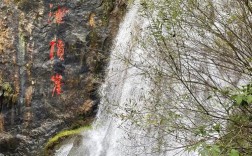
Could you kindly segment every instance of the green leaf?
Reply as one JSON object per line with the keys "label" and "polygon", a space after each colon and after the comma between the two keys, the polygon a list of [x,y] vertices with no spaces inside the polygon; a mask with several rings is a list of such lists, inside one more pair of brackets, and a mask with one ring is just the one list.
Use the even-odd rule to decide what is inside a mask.
{"label": "green leaf", "polygon": [[204,135],[202,136],[206,135],[206,129],[205,131],[206,126],[202,125],[204,126],[199,126],[198,128],[199,134]]}
{"label": "green leaf", "polygon": [[239,152],[237,150],[233,149],[232,149],[229,156],[239,156]]}
{"label": "green leaf", "polygon": [[252,103],[252,95],[248,95],[247,98],[247,102],[248,104]]}
{"label": "green leaf", "polygon": [[219,123],[215,125],[214,124],[213,128],[215,131],[219,133],[221,128],[221,125]]}
{"label": "green leaf", "polygon": [[241,95],[237,95],[235,98],[236,104],[240,105],[241,104],[243,100],[243,96]]}
{"label": "green leaf", "polygon": [[217,145],[213,145],[211,149],[212,156],[219,156],[221,152],[219,147]]}

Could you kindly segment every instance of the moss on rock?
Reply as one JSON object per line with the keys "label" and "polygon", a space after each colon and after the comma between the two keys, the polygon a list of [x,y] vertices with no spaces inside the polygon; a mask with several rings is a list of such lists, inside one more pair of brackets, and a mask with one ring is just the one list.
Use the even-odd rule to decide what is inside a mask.
{"label": "moss on rock", "polygon": [[86,126],[85,126],[75,129],[69,130],[65,130],[58,133],[56,135],[49,139],[45,146],[45,154],[46,156],[49,155],[50,151],[49,150],[53,148],[53,147],[59,143],[60,143],[61,140],[71,136],[76,135],[84,131],[86,131],[91,129],[93,128],[89,125]]}

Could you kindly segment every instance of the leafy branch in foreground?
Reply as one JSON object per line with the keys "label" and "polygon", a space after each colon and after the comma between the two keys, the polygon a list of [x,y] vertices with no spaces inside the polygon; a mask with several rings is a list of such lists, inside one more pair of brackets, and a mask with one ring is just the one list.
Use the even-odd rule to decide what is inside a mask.
{"label": "leafy branch in foreground", "polygon": [[[251,104],[252,100],[251,84],[252,54],[252,28],[251,13],[252,3],[249,1],[244,1],[234,0],[217,2],[212,0],[161,0],[157,2],[148,0],[142,0],[143,9],[142,13],[145,19],[149,20],[149,26],[144,37],[139,37],[139,42],[142,46],[141,47],[147,54],[148,58],[140,64],[135,64],[129,59],[123,58],[128,64],[141,70],[143,75],[149,79],[152,85],[152,89],[149,94],[151,96],[145,98],[146,106],[140,109],[136,109],[128,116],[124,116],[122,120],[130,120],[137,128],[142,130],[141,137],[145,137],[152,141],[153,145],[151,153],[165,153],[172,150],[191,151],[197,151],[201,156],[216,155],[223,155],[236,156],[241,155],[248,156],[252,155],[252,108]],[[138,138],[136,134],[126,129],[130,139]],[[136,140],[136,147],[142,147],[145,149],[147,145]],[[137,103],[135,100],[128,103]]]}

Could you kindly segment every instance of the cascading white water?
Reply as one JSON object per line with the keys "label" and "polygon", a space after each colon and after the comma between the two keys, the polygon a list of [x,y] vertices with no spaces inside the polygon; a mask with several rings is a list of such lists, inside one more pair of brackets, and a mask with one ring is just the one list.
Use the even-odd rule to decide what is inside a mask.
{"label": "cascading white water", "polygon": [[99,111],[97,115],[97,119],[93,126],[93,130],[87,132],[83,132],[82,136],[83,136],[81,145],[75,147],[73,141],[71,141],[67,144],[63,145],[54,155],[61,156],[100,156],[104,155],[105,156],[124,155],[125,149],[124,151],[121,140],[122,141],[126,134],[119,128],[122,124],[122,120],[114,115],[126,113],[124,109],[125,108],[124,104],[130,99],[134,98],[136,100],[145,93],[147,88],[146,83],[138,73],[139,73],[137,69],[132,67],[123,60],[123,58],[128,59],[133,59],[135,63],[136,63],[142,60],[138,57],[142,51],[136,49],[133,39],[137,32],[136,27],[139,27],[138,9],[140,4],[136,1],[134,5],[130,9],[126,15],[124,21],[121,23],[118,34],[115,40],[114,47],[110,57],[110,63],[108,69],[107,77],[104,83],[101,88],[101,103],[99,107]]}
{"label": "cascading white water", "polygon": [[[120,26],[119,31],[114,43],[114,47],[111,53],[110,59],[110,63],[107,70],[107,76],[104,83],[101,88],[101,103],[99,106],[99,111],[92,130],[88,131],[82,133],[81,137],[76,140],[70,140],[54,153],[57,156],[105,156],[144,155],[142,156],[151,155],[163,155],[172,156],[179,152],[151,153],[151,150],[154,145],[153,138],[143,137],[145,135],[146,131],[132,125],[134,125],[131,120],[123,120],[123,118],[131,118],[131,112],[136,111],[141,112],[143,107],[148,107],[148,99],[151,99],[149,92],[151,92],[151,83],[144,75],[141,69],[145,68],[146,71],[145,61],[149,59],[147,54],[139,46],[137,41],[135,41],[135,37],[138,36],[144,37],[145,33],[144,31],[148,26],[150,22],[139,15],[139,11],[140,5],[138,0],[136,0],[129,10]],[[129,132],[134,137],[133,139],[130,139]],[[153,137],[157,133],[153,132]]]}

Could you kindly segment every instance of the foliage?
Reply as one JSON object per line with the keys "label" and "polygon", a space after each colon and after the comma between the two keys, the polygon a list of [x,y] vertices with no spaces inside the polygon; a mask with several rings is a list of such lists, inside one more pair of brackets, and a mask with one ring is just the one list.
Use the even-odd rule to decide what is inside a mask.
{"label": "foliage", "polygon": [[237,106],[245,106],[245,105],[247,106],[252,104],[252,84],[248,84],[248,85],[241,87],[243,88],[239,90],[240,92],[240,93],[232,95],[232,97],[231,97],[234,101],[234,105]]}
{"label": "foliage", "polygon": [[109,16],[113,8],[113,1],[115,0],[107,0],[103,1],[102,7],[104,11],[103,10],[103,15],[102,22],[104,26],[107,26],[109,23],[108,24],[109,20]]}
{"label": "foliage", "polygon": [[[196,151],[203,156],[213,155],[228,155],[232,156],[243,155],[247,156],[251,155],[252,143],[251,125],[252,117],[252,109],[251,105],[252,99],[251,72],[252,66],[251,62],[252,54],[252,35],[251,21],[252,9],[252,3],[248,1],[242,1],[234,0],[217,2],[212,0],[162,0],[158,1],[141,0],[142,14],[149,22],[149,26],[144,37],[139,35],[138,40],[144,50],[150,58],[141,64],[136,64],[129,59],[122,58],[129,64],[141,70],[143,75],[147,77],[151,82],[153,88],[150,93],[151,97],[145,97],[146,106],[139,110],[135,108],[130,108],[132,112],[130,115],[121,115],[123,120],[129,120],[137,127],[142,130],[141,137],[145,136],[153,141],[153,147],[152,152],[163,152],[184,147],[189,151]],[[130,133],[128,128],[128,133],[131,139],[137,138],[135,134]],[[141,146],[145,146],[142,144],[136,144],[136,147]],[[135,102],[129,101],[133,107]],[[176,140],[173,142],[169,142],[169,140]]]}
{"label": "foliage", "polygon": [[6,105],[16,104],[17,100],[18,100],[17,97],[17,93],[15,93],[12,85],[8,82],[3,82],[5,83],[0,83],[0,86],[4,92],[3,105],[8,104]]}

